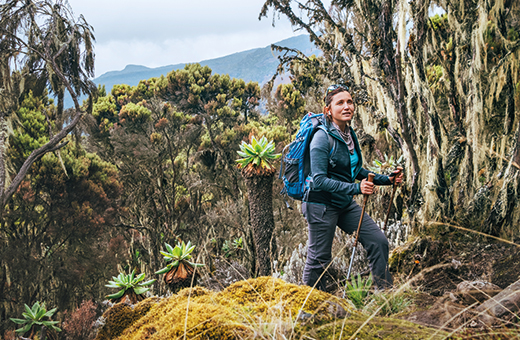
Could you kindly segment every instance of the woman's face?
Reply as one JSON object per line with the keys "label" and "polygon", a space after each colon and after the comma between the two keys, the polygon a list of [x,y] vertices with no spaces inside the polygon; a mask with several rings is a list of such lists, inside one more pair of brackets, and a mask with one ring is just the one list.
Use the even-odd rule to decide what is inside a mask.
{"label": "woman's face", "polygon": [[325,107],[325,115],[330,113],[330,117],[338,126],[343,127],[352,120],[355,108],[354,103],[351,96],[349,92],[343,91],[335,94],[329,106]]}

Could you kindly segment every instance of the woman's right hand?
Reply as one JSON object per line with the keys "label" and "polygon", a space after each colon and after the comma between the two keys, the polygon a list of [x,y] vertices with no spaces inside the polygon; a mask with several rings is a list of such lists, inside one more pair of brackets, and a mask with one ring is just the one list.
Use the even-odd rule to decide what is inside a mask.
{"label": "woman's right hand", "polygon": [[373,193],[374,191],[374,183],[370,182],[365,179],[363,179],[360,184],[360,187],[361,193],[365,195],[369,195]]}

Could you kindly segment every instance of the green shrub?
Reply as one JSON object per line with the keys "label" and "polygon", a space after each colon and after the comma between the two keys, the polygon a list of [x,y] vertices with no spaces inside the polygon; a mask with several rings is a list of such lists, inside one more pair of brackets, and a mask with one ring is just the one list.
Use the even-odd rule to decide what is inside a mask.
{"label": "green shrub", "polygon": [[358,273],[357,280],[353,277],[351,282],[347,281],[346,286],[346,295],[358,309],[364,307],[367,298],[372,284],[372,278],[371,274],[365,281]]}
{"label": "green shrub", "polygon": [[385,174],[389,175],[390,174],[395,170],[397,166],[401,166],[403,165],[403,161],[404,159],[402,154],[397,160],[394,160],[393,154],[392,156],[391,154],[390,159],[385,153],[384,156],[385,160],[386,161],[382,162],[378,160],[373,160],[373,166],[369,166],[368,169],[376,173]]}
{"label": "green shrub", "polygon": [[254,135],[251,140],[251,145],[243,141],[240,147],[240,151],[236,152],[243,158],[236,160],[240,168],[244,168],[250,164],[261,168],[265,168],[269,170],[273,168],[272,161],[280,157],[281,154],[275,154],[275,146],[272,141],[268,142],[267,138],[263,137],[258,141],[255,139]]}
{"label": "green shrub", "polygon": [[131,274],[127,275],[124,273],[119,273],[118,277],[113,277],[113,278],[106,287],[112,288],[116,288],[120,289],[116,294],[106,295],[108,299],[114,300],[114,302],[118,302],[124,295],[128,295],[132,303],[145,299],[142,295],[150,289],[148,286],[154,283],[157,280],[153,279],[145,282],[141,282],[145,276],[144,272],[136,277],[135,274],[135,268]]}
{"label": "green shrub", "polygon": [[367,310],[372,313],[376,313],[380,316],[388,316],[400,313],[404,311],[412,303],[411,298],[407,297],[405,293],[397,292],[383,292],[376,294],[372,295],[371,300],[367,305]]}
{"label": "green shrub", "polygon": [[178,242],[174,248],[166,242],[165,244],[167,251],[159,251],[164,257],[164,261],[169,262],[167,266],[156,272],[156,274],[163,274],[168,272],[174,268],[178,267],[182,263],[188,264],[192,267],[200,267],[205,265],[195,263],[188,261],[192,258],[191,254],[195,247],[196,246],[191,244],[190,240],[186,245],[184,242]]}
{"label": "green shrub", "polygon": [[10,320],[19,325],[24,325],[23,327],[16,330],[15,332],[19,334],[24,334],[33,329],[33,332],[38,332],[43,327],[47,328],[60,333],[61,329],[55,326],[59,321],[44,320],[44,318],[49,318],[53,316],[57,309],[55,308],[47,311],[45,307],[45,301],[41,305],[38,300],[31,308],[26,304],[24,304],[26,312],[22,313],[25,319],[10,318]]}

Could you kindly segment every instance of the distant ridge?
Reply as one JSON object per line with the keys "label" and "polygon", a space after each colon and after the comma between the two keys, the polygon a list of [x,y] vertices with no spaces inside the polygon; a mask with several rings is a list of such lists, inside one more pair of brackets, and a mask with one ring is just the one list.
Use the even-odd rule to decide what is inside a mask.
{"label": "distant ridge", "polygon": [[[209,66],[212,70],[214,74],[227,74],[232,78],[239,78],[247,81],[255,81],[262,85],[269,81],[276,71],[278,64],[276,56],[271,50],[270,45],[263,48],[258,48],[236,53],[223,57],[197,62],[200,64]],[[133,86],[137,85],[139,81],[155,77],[159,77],[175,70],[184,68],[186,64],[182,63],[154,68],[150,68],[139,65],[127,65],[122,71],[113,71],[107,72],[94,79],[95,85],[105,85],[108,93],[115,84],[125,84]],[[308,35],[300,35],[295,37],[290,38],[274,43],[277,45],[297,49],[306,54],[306,55],[319,54],[319,52],[310,41]]]}

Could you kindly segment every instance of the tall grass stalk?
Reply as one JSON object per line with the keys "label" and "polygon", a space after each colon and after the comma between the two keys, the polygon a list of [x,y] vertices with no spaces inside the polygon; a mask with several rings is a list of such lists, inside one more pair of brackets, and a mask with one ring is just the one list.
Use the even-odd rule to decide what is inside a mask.
{"label": "tall grass stalk", "polygon": [[373,295],[371,300],[366,307],[367,310],[372,310],[374,305],[376,306],[380,306],[378,315],[382,316],[388,316],[399,313],[403,311],[410,305],[412,301],[406,297],[404,293],[400,294],[393,292],[386,293],[382,291],[381,293]]}
{"label": "tall grass stalk", "polygon": [[[291,340],[295,335],[295,329],[297,322],[293,322],[293,315],[285,316],[281,309],[276,310],[272,308],[269,308],[272,317],[269,317],[265,320],[260,319],[256,320],[245,315],[245,322],[248,328],[252,330],[256,338],[263,339],[276,339]],[[384,296],[381,304],[377,303],[377,308],[373,309],[368,317],[348,339],[354,339],[373,318],[380,314],[388,315],[385,309],[389,308],[392,302],[392,297],[403,296],[405,290],[410,288],[413,283],[422,278],[426,273],[452,266],[451,263],[443,263],[427,268],[422,269],[419,273],[410,278],[394,291],[390,297]],[[446,223],[436,222],[431,222],[427,225],[443,225],[464,231],[495,239],[499,241],[519,247],[520,245],[505,239],[455,225]],[[449,320],[431,335],[430,339],[434,339],[444,327],[461,315],[473,308],[477,304],[473,304],[458,313]],[[472,318],[453,331],[445,338],[449,338],[464,328],[470,322],[475,319]],[[315,285],[308,293],[299,310],[303,310],[311,294],[315,290]],[[343,339],[343,335],[347,320],[348,319],[344,317],[338,339]],[[188,330],[186,329],[187,325],[189,305],[189,299],[186,311],[184,339],[186,339]],[[256,293],[259,299],[268,307],[267,303],[263,298],[261,294],[251,285],[252,290]],[[325,269],[319,279],[321,280],[329,268],[332,263],[332,261]],[[348,247],[345,244],[339,252],[343,251]],[[236,334],[239,339],[241,334]],[[481,312],[480,315],[485,312]]]}
{"label": "tall grass stalk", "polygon": [[[195,278],[197,273],[197,268],[199,267],[194,267],[194,275],[192,275],[190,286],[190,291],[188,295],[188,299],[187,301],[185,319],[184,330],[184,334],[183,339],[186,340],[187,332],[188,315],[190,302],[192,290]],[[197,263],[199,262],[200,258],[200,253],[197,257]]]}
{"label": "tall grass stalk", "polygon": [[512,245],[513,245],[520,248],[520,245],[508,240],[495,236],[464,227],[453,224],[446,223],[440,222],[428,222],[427,226],[428,225],[437,226],[446,226],[454,228],[468,232],[471,232],[488,238],[492,238],[499,241]]}

